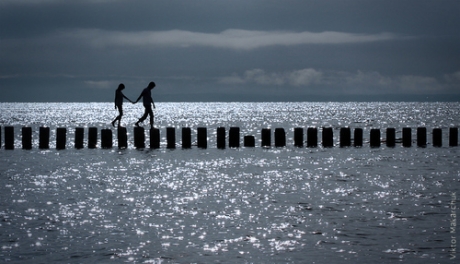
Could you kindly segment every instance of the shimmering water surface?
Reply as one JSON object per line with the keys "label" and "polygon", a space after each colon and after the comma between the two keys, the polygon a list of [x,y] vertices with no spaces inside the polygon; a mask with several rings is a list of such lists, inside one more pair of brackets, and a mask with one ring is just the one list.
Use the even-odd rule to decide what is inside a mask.
{"label": "shimmering water surface", "polygon": [[[245,263],[375,263],[391,263],[397,261],[408,263],[454,263],[451,252],[459,231],[452,232],[451,226],[456,216],[460,183],[460,147],[447,147],[447,128],[460,125],[460,103],[156,103],[156,127],[160,128],[163,145],[159,150],[137,150],[133,148],[132,127],[144,110],[141,105],[125,105],[124,123],[129,132],[129,149],[73,149],[73,135],[75,126],[109,128],[117,113],[111,103],[29,103],[0,103],[0,126],[14,125],[16,133],[16,150],[0,150],[0,262],[27,263],[106,263],[127,262],[150,263],[208,263],[212,262]],[[380,128],[384,140],[386,127],[395,127],[399,138],[403,127],[426,126],[429,132],[427,147],[369,148],[368,144],[361,148],[297,148],[292,145],[293,127],[332,126],[337,143],[338,129],[345,126],[363,128],[366,142],[371,128]],[[242,135],[253,135],[260,141],[260,129],[282,127],[287,130],[288,146],[283,148],[245,148],[220,150],[215,148],[215,129],[220,126],[240,126]],[[200,126],[208,127],[208,149],[180,149],[180,127],[190,126],[194,132]],[[34,145],[33,150],[21,150],[20,128],[25,125],[33,127]],[[53,148],[55,127],[68,127],[67,149],[58,151]],[[38,127],[48,125],[52,132],[49,150],[38,150]],[[165,149],[165,127],[177,127],[177,150]],[[431,147],[431,128],[443,128],[443,148]]]}

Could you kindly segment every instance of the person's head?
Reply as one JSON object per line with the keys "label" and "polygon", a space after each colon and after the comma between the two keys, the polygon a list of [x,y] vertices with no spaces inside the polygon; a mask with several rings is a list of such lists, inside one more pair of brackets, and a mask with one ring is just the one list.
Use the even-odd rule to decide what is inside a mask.
{"label": "person's head", "polygon": [[117,89],[118,90],[123,90],[125,87],[123,83],[120,83]]}
{"label": "person's head", "polygon": [[150,82],[148,86],[148,88],[152,89],[157,85],[153,82]]}

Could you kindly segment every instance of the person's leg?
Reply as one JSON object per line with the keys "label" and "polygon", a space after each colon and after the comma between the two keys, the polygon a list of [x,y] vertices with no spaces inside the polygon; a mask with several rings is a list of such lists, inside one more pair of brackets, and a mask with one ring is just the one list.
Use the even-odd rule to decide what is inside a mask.
{"label": "person's leg", "polygon": [[[145,107],[143,116],[136,122],[136,126],[139,126],[139,123],[143,122],[147,117],[149,114],[148,107]],[[150,109],[151,111],[151,108]]]}
{"label": "person's leg", "polygon": [[118,108],[119,112],[119,116],[117,117],[119,122],[118,124],[119,128],[121,125],[121,121],[123,114],[123,110],[121,104]]}
{"label": "person's leg", "polygon": [[149,109],[149,113],[150,121],[149,119],[150,123],[150,127],[153,128],[154,120],[154,116],[152,108]]}

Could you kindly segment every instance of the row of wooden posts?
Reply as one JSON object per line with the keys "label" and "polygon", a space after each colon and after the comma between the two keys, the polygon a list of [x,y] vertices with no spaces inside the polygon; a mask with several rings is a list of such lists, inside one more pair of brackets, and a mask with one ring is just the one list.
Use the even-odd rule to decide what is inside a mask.
{"label": "row of wooden posts", "polygon": [[[370,129],[370,147],[380,147],[383,142],[389,147],[395,147],[397,143],[402,143],[402,147],[412,147],[412,128],[402,128],[402,138],[396,138],[396,128],[386,128],[386,141],[381,141],[381,129]],[[301,128],[294,128],[293,134],[294,146],[302,148],[306,142],[306,147],[313,148],[318,146],[318,127],[309,127],[306,131],[306,141],[304,140],[305,130]],[[355,128],[353,132],[353,142],[351,136],[351,127],[340,128],[339,147],[363,147],[363,128]],[[230,127],[228,135],[228,148],[240,148],[240,127]],[[49,149],[50,127],[39,127],[39,149]],[[198,127],[196,135],[196,147],[201,148],[208,148],[207,127]],[[333,132],[333,127],[322,127],[322,147],[334,147]],[[65,149],[67,144],[67,128],[56,128],[56,149]],[[134,127],[134,148],[145,148],[145,130],[141,127]],[[112,129],[101,129],[101,148],[113,148],[113,143]],[[22,127],[22,149],[32,149],[32,127]],[[275,128],[274,133],[274,147],[286,147],[286,131],[282,128]],[[5,126],[4,131],[5,149],[14,149],[14,126]],[[227,134],[225,127],[218,127],[216,133],[217,149],[226,149]],[[97,148],[98,140],[98,131],[96,127],[88,127],[87,148]],[[118,148],[128,148],[128,139],[126,127],[118,127],[117,132]],[[166,127],[166,147],[170,149],[176,148],[176,132],[174,127]],[[419,126],[416,130],[416,146],[421,147],[427,146],[427,129]],[[181,147],[186,149],[192,147],[192,132],[190,127],[183,127]],[[84,148],[84,128],[78,126],[75,130],[74,148],[79,149]],[[150,129],[150,149],[160,148],[160,129]],[[271,147],[272,130],[264,127],[261,131],[261,147]],[[432,146],[437,147],[443,146],[442,135],[442,129],[436,127],[432,132]],[[449,147],[458,146],[458,128],[452,126],[449,130]],[[248,135],[243,138],[243,147],[255,147],[256,143],[254,136]],[[1,144],[1,128],[0,130],[0,146]]]}

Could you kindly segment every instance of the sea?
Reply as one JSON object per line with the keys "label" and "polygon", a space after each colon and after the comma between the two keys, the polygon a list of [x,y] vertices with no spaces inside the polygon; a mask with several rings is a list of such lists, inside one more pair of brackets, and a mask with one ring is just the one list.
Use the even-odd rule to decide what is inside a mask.
{"label": "sea", "polygon": [[[122,124],[128,130],[128,149],[118,149],[116,133],[110,122],[119,114],[112,103],[0,103],[0,123],[2,134],[0,154],[0,262],[7,263],[393,263],[459,263],[457,220],[460,190],[460,147],[450,147],[448,141],[449,127],[460,127],[460,102],[383,102],[209,103],[175,103],[157,102],[154,127],[160,129],[161,145],[159,149],[135,149],[133,135],[134,124],[143,113],[142,105],[125,103]],[[216,148],[216,131],[219,127],[239,127],[241,136],[252,135],[256,140],[256,147]],[[113,129],[113,148],[88,149],[86,144],[88,127]],[[296,147],[293,143],[293,129],[317,127],[319,143],[316,148]],[[287,141],[285,147],[260,147],[262,128],[285,128]],[[341,127],[363,128],[364,142],[363,147],[339,147],[339,132]],[[325,149],[321,144],[321,127],[333,127],[335,146]],[[21,130],[25,125],[33,129],[33,149],[22,150]],[[38,149],[39,129],[42,125],[50,128],[50,149]],[[208,149],[196,148],[196,131],[197,127],[207,127]],[[181,149],[181,127],[191,127],[193,145],[191,149]],[[13,126],[15,133],[14,150],[5,150],[4,126]],[[59,126],[67,128],[66,149],[56,150],[56,130]],[[85,149],[74,149],[75,127],[85,127]],[[427,147],[417,147],[415,142],[417,127],[427,127]],[[369,146],[370,129],[381,129],[382,146],[375,148]],[[176,127],[176,149],[166,148],[166,127]],[[412,147],[403,147],[400,142],[403,127],[412,127]],[[388,127],[396,128],[397,143],[395,147],[386,147],[385,132]],[[432,146],[432,128],[442,128],[443,142],[441,147]],[[144,122],[147,147],[149,124]]]}

